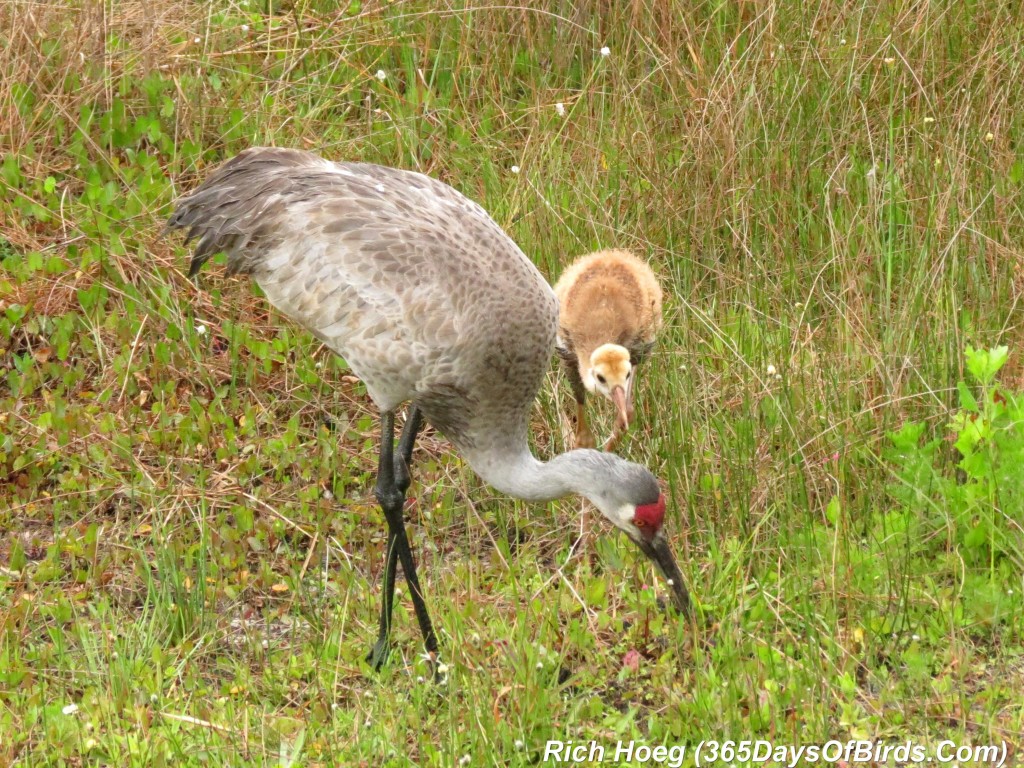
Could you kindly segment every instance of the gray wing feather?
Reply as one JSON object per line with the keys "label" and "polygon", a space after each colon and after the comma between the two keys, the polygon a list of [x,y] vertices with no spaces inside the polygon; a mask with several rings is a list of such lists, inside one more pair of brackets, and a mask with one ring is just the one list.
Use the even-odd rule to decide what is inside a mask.
{"label": "gray wing feather", "polygon": [[[335,163],[299,150],[253,147],[224,164],[178,206],[167,227],[185,230],[187,240],[197,239],[190,276],[217,252],[226,252],[229,273],[249,274],[262,286],[272,304],[310,330],[346,359],[380,407],[388,409],[410,398],[448,403],[457,391],[465,404],[486,401],[505,415],[478,408],[473,417],[485,423],[514,423],[519,430],[548,365],[557,321],[557,300],[538,270],[482,208],[447,185],[422,174],[363,163]],[[515,370],[513,377],[503,377],[499,369]],[[434,411],[452,411],[449,404]]]}
{"label": "gray wing feather", "polygon": [[326,166],[325,162],[312,155],[292,150],[271,148],[253,148],[244,151],[220,167],[193,193],[179,202],[167,225],[167,229],[186,229],[186,243],[199,236],[189,270],[190,277],[195,275],[209,258],[221,251],[228,253],[228,273],[247,271],[242,256],[248,248],[263,249],[279,241],[274,235],[277,224],[289,201],[301,197],[308,182],[302,176],[286,172],[302,169],[314,170],[317,165]]}

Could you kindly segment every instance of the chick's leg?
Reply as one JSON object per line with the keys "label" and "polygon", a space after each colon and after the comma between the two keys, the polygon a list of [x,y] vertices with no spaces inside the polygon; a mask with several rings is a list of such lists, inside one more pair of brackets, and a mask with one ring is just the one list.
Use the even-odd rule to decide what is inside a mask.
{"label": "chick's leg", "polygon": [[564,363],[576,403],[576,417],[575,448],[593,448],[597,445],[587,421],[585,411],[586,390],[575,361]]}

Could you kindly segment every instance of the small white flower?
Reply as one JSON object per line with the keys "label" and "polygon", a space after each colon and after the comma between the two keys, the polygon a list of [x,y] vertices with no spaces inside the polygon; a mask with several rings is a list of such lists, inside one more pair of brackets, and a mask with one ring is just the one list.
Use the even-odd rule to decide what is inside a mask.
{"label": "small white flower", "polygon": [[197,36],[196,36],[193,41],[196,45],[197,44],[201,43],[202,39],[201,37]]}
{"label": "small white flower", "polygon": [[666,582],[668,586],[674,586],[674,580],[672,579],[667,579]]}
{"label": "small white flower", "polygon": [[769,376],[774,376],[776,373],[776,369],[774,365],[770,364],[767,367],[766,371]]}
{"label": "small white flower", "polygon": [[425,678],[422,676],[417,676],[417,683],[423,683],[425,682]]}
{"label": "small white flower", "polygon": [[520,739],[516,739],[514,742],[515,749],[518,750],[522,750],[525,746],[524,742]]}
{"label": "small white flower", "polygon": [[520,171],[520,167],[517,165],[512,165],[510,169],[511,173],[514,174],[518,174]]}
{"label": "small white flower", "polygon": [[443,675],[447,674],[449,670],[449,666],[442,662],[437,665],[437,672]]}
{"label": "small white flower", "polygon": [[336,711],[339,709],[339,705],[336,701],[331,703],[331,709],[332,711]]}
{"label": "small white flower", "polygon": [[158,699],[158,697],[156,693],[152,693],[150,697],[151,704],[152,703],[157,703]]}
{"label": "small white flower", "polygon": [[555,110],[558,116],[563,117],[565,116],[566,112],[565,106],[563,102],[559,102],[555,104]]}
{"label": "small white flower", "polygon": [[325,490],[323,494],[323,498],[328,501],[333,500],[334,496],[332,492],[329,490]]}
{"label": "small white flower", "polygon": [[782,379],[782,375],[777,373],[775,376],[776,381],[777,380],[781,380]]}
{"label": "small white flower", "polygon": [[935,118],[930,116],[926,116],[923,121],[926,124],[930,124],[935,122]]}
{"label": "small white flower", "polygon": [[990,142],[994,140],[994,134],[991,132],[987,132],[989,133],[986,133],[984,138],[986,142]]}
{"label": "small white flower", "polygon": [[73,715],[79,711],[78,704],[72,703],[67,705],[62,708],[62,713],[69,716]]}
{"label": "small white flower", "polygon": [[894,65],[895,61],[895,57],[887,57],[883,59],[883,63],[888,66]]}
{"label": "small white flower", "polygon": [[241,31],[246,32],[250,31],[249,30],[249,26],[246,24],[242,24],[241,27]]}
{"label": "small white flower", "polygon": [[917,634],[913,634],[912,636],[912,640],[914,641],[918,641],[921,639],[919,635]]}
{"label": "small white flower", "polygon": [[464,754],[459,761],[459,765],[462,766],[469,765],[471,761],[471,756],[468,754]]}
{"label": "small white flower", "polygon": [[840,45],[846,45],[847,41],[845,38],[841,38],[843,39],[840,39]]}
{"label": "small white flower", "polygon": [[376,73],[375,77],[378,81],[383,82],[387,79],[387,73],[383,69],[379,69]]}
{"label": "small white flower", "polygon": [[261,644],[263,649],[268,649],[269,647],[269,641],[265,639],[264,639]]}
{"label": "small white flower", "polygon": [[538,661],[536,664],[536,669],[540,670],[541,668],[542,670],[543,666],[542,662]]}
{"label": "small white flower", "polygon": [[606,46],[605,46],[600,49],[600,55],[603,57],[608,57],[610,54],[610,48]]}
{"label": "small white flower", "polygon": [[195,327],[195,331],[197,335],[205,335],[207,331],[207,327],[203,324],[200,324]]}

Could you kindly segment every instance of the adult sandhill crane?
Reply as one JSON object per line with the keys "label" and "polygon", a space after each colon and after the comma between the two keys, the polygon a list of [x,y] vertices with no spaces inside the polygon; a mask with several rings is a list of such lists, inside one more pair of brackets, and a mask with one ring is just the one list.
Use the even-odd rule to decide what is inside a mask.
{"label": "adult sandhill crane", "polygon": [[[545,463],[533,457],[527,442],[528,416],[548,365],[555,338],[558,310],[555,294],[532,263],[481,207],[447,185],[421,174],[364,163],[331,162],[307,152],[280,148],[250,148],[224,164],[178,206],[167,226],[187,230],[186,241],[198,238],[189,274],[193,276],[214,253],[227,252],[227,272],[248,274],[260,285],[270,302],[345,359],[381,411],[381,441],[375,493],[389,527],[378,638],[367,659],[378,669],[387,656],[397,561],[401,561],[427,651],[436,660],[437,644],[405,530],[403,509],[414,442],[424,419],[445,435],[479,476],[499,491],[530,501],[549,501],[573,493],[585,496],[656,564],[670,585],[675,606],[686,614],[690,599],[662,528],[666,502],[655,477],[646,468],[595,450],[570,451]],[[393,448],[395,411],[406,401],[412,405],[396,453]]]}
{"label": "adult sandhill crane", "polygon": [[575,443],[576,447],[594,447],[595,441],[585,418],[584,405],[587,391],[598,392],[614,402],[617,411],[614,432],[604,447],[610,451],[627,428],[633,416],[632,390],[635,378],[635,369],[649,354],[662,321],[661,307],[662,291],[654,273],[644,261],[625,250],[603,250],[580,257],[567,267],[553,288],[561,306],[556,347],[570,381],[577,404],[577,415]]}

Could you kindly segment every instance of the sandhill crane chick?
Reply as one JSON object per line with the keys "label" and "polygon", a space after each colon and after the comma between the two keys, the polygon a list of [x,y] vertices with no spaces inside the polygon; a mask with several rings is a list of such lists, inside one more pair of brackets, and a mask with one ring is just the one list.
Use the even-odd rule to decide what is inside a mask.
{"label": "sandhill crane chick", "polygon": [[580,257],[563,272],[554,289],[560,304],[557,348],[571,383],[577,406],[576,446],[593,448],[595,440],[586,420],[584,406],[587,392],[598,392],[613,402],[617,411],[614,431],[604,447],[611,451],[633,418],[632,393],[636,367],[649,354],[662,321],[662,290],[650,267],[630,252],[622,250],[603,250]]}

